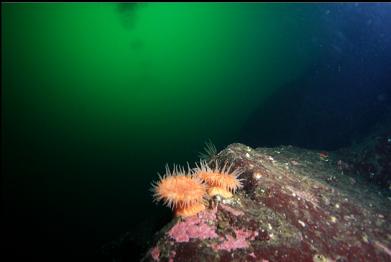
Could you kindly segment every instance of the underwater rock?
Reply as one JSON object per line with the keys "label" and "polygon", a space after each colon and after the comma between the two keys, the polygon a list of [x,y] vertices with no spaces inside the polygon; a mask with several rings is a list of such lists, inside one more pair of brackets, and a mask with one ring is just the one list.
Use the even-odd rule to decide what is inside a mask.
{"label": "underwater rock", "polygon": [[340,150],[345,154],[339,163],[341,171],[345,172],[350,175],[355,175],[361,177],[369,182],[376,184],[380,186],[391,190],[391,131],[386,131],[384,132],[380,132],[371,137],[368,138],[357,146],[354,150],[347,150],[347,152]]}
{"label": "underwater rock", "polygon": [[174,219],[157,234],[157,238],[144,257],[142,261],[362,261],[391,261],[391,200],[389,191],[379,191],[377,186],[369,185],[362,180],[342,173],[341,168],[355,168],[342,160],[335,152],[321,152],[288,146],[273,148],[258,148],[254,149],[242,144],[232,144],[211,159],[235,164],[233,168],[241,168],[246,171],[240,175],[244,187],[228,199],[219,198],[211,200],[210,207],[194,216]]}

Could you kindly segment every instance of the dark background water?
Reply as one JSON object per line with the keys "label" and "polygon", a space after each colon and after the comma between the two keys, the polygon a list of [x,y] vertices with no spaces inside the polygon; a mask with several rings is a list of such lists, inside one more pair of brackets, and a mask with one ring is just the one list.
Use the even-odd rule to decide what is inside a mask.
{"label": "dark background water", "polygon": [[165,163],[194,163],[206,140],[211,138],[219,150],[232,142],[241,142],[253,147],[287,144],[318,150],[333,150],[356,143],[389,116],[391,108],[391,4],[112,4],[9,4],[2,4],[2,237],[6,244],[1,247],[14,258],[32,257],[44,260],[86,260],[95,258],[102,246],[128,232],[133,247],[128,254],[137,259],[142,243],[170,219],[170,210],[152,203],[149,187],[157,172],[163,172]]}

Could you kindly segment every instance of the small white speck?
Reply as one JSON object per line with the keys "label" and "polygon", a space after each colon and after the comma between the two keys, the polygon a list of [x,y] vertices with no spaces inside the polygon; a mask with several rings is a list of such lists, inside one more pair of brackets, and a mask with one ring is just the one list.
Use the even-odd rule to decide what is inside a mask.
{"label": "small white speck", "polygon": [[260,173],[254,173],[254,177],[257,181],[258,180],[262,177]]}
{"label": "small white speck", "polygon": [[365,243],[369,243],[367,235],[364,234],[362,238]]}
{"label": "small white speck", "polygon": [[250,158],[250,154],[248,153],[247,153],[244,155],[248,158]]}
{"label": "small white speck", "polygon": [[231,199],[222,199],[222,203],[225,204],[232,204],[233,202],[233,200]]}
{"label": "small white speck", "polygon": [[298,219],[298,223],[301,224],[302,227],[305,227],[306,225],[303,221],[299,220]]}

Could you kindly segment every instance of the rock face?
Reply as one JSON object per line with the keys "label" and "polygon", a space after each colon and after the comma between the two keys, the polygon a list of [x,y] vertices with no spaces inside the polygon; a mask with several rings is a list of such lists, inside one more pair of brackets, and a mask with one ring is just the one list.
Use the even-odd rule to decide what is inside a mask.
{"label": "rock face", "polygon": [[239,177],[243,179],[244,187],[230,199],[215,198],[209,200],[209,208],[193,217],[174,219],[156,234],[156,240],[142,261],[361,261],[391,261],[391,197],[388,189],[382,190],[358,177],[348,176],[341,166],[343,162],[336,153],[311,151],[288,146],[276,148],[260,148],[254,149],[241,144],[232,144],[211,159],[233,163],[235,168],[242,167],[246,171]]}
{"label": "rock face", "polygon": [[379,132],[368,138],[362,143],[354,147],[354,150],[350,149],[341,150],[340,152],[344,159],[338,160],[339,168],[347,174],[360,176],[367,180],[369,183],[373,183],[386,188],[391,189],[391,131],[387,130],[388,131]]}

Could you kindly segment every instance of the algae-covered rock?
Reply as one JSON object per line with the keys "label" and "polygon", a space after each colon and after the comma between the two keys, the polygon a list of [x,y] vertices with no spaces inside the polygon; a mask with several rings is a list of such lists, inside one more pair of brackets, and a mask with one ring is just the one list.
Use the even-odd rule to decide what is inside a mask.
{"label": "algae-covered rock", "polygon": [[276,148],[258,148],[254,149],[242,144],[232,144],[214,156],[212,160],[233,163],[233,168],[240,168],[245,171],[239,176],[244,186],[229,199],[219,198],[204,211],[192,217],[178,218],[159,232],[160,236],[145,255],[143,261],[391,261],[391,204],[389,191],[370,185],[358,177],[348,176],[341,168],[341,159],[336,152],[321,152],[301,149],[290,146],[284,146]]}

